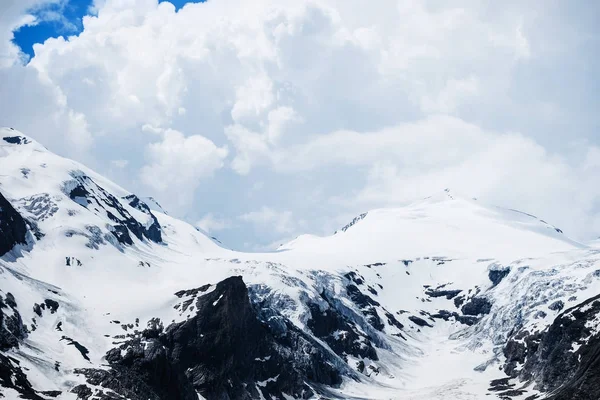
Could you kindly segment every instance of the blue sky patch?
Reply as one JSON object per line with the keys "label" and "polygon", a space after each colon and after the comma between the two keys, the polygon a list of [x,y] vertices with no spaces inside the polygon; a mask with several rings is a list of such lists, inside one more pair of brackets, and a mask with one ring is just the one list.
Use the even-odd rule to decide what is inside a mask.
{"label": "blue sky patch", "polygon": [[[89,8],[92,4],[92,0],[70,0],[57,4],[48,4],[43,7],[30,10],[31,14],[37,17],[40,22],[32,26],[24,26],[14,32],[14,37],[13,42],[20,47],[22,51],[31,57],[34,57],[33,46],[36,43],[42,43],[47,39],[53,37],[76,35],[80,33],[83,28],[82,20],[85,15],[89,14]],[[169,0],[174,5],[177,10],[181,9],[187,3],[201,1],[177,0]],[[167,0],[159,0],[159,3],[167,1]]]}
{"label": "blue sky patch", "polygon": [[42,7],[30,10],[30,13],[35,16],[39,20],[38,24],[31,26],[24,26],[14,32],[14,37],[13,42],[19,46],[23,52],[33,58],[33,45],[36,43],[42,43],[47,39],[52,37],[76,35],[83,29],[82,20],[83,16],[87,15],[93,0],[71,0],[57,4],[49,4]]}

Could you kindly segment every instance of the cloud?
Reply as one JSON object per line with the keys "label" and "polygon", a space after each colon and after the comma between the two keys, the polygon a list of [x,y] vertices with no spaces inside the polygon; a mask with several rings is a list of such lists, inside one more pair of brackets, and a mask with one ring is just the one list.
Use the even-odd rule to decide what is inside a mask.
{"label": "cloud", "polygon": [[60,154],[76,158],[80,160],[90,160],[89,152],[95,140],[85,114],[70,107],[69,101],[62,89],[46,79],[32,67],[16,64],[0,69],[0,121],[24,132],[31,132],[31,135]]}
{"label": "cloud", "polygon": [[211,213],[206,213],[201,219],[196,222],[195,226],[209,233],[223,230],[231,227],[232,225],[229,220],[220,218]]}
{"label": "cloud", "polygon": [[247,175],[258,160],[270,158],[270,150],[268,144],[264,135],[251,131],[241,125],[231,125],[225,128],[225,135],[233,145],[236,150],[235,157],[231,164],[232,169],[241,175]]}
{"label": "cloud", "polygon": [[[599,194],[592,182],[598,136],[597,94],[591,85],[599,58],[593,39],[597,33],[593,9],[582,12],[578,5],[540,1],[495,3],[460,0],[451,4],[440,2],[382,0],[365,7],[359,0],[261,1],[225,0],[191,4],[177,10],[171,3],[152,0],[96,0],[78,36],[52,38],[34,46],[36,56],[27,64],[11,41],[13,29],[36,21],[27,10],[43,1],[14,2],[0,21],[0,121],[28,133],[57,152],[89,164],[134,191],[155,191],[176,215],[199,221],[209,214],[223,220],[247,222],[236,235],[231,226],[223,228],[223,235],[241,245],[261,229],[263,245],[302,229],[321,233],[335,230],[342,216],[373,207],[396,204],[450,186],[493,202],[528,211],[565,226],[577,236],[589,237],[597,227]],[[119,169],[113,160],[128,160],[126,167]],[[279,228],[267,229],[260,216]],[[573,203],[565,193],[580,193]]]}
{"label": "cloud", "polygon": [[116,168],[122,169],[124,168],[128,165],[128,161],[126,160],[111,160],[111,165]]}
{"label": "cloud", "polygon": [[302,122],[302,119],[298,116],[293,108],[286,106],[281,106],[268,112],[267,118],[268,122],[266,133],[266,136],[269,143],[276,144],[281,141],[284,132],[287,125],[296,122]]}
{"label": "cloud", "polygon": [[446,84],[434,98],[423,96],[421,100],[421,108],[426,112],[451,114],[455,112],[459,106],[464,103],[464,100],[477,95],[478,91],[478,80],[474,77],[463,79],[449,79]]}
{"label": "cloud", "polygon": [[[453,112],[476,94],[485,93],[494,74],[510,70],[516,59],[505,55],[520,52],[526,37],[517,42],[513,37],[523,23],[488,24],[480,10],[463,8],[428,9],[420,1],[404,2],[402,6],[388,1],[374,7],[377,13],[366,13],[364,21],[346,17],[355,9],[338,2],[324,1],[305,3],[264,1],[242,6],[233,0],[188,5],[177,12],[171,4],[142,0],[130,1],[126,12],[122,2],[109,0],[98,7],[97,15],[84,18],[84,32],[77,37],[50,39],[37,47],[32,66],[58,86],[86,117],[91,128],[106,135],[119,136],[145,124],[187,131],[201,120],[214,141],[224,132],[239,154],[231,166],[237,173],[246,174],[261,160],[254,153],[273,152],[277,146],[302,141],[308,135],[343,129],[372,130],[391,124],[396,118],[398,106],[413,112]],[[444,59],[444,71],[437,68],[438,59]],[[194,110],[193,115],[179,110]]]}
{"label": "cloud", "polygon": [[27,56],[12,42],[15,31],[22,27],[37,24],[42,21],[51,20],[67,23],[61,15],[53,10],[61,10],[67,3],[63,0],[5,0],[0,15],[0,86],[0,122],[17,128],[34,136],[44,144],[54,143],[54,150],[63,155],[91,160],[89,153],[94,141],[85,114],[70,107],[69,100],[62,88],[54,84],[47,76],[29,65],[24,65],[27,61]]}
{"label": "cloud", "polygon": [[149,144],[146,151],[148,162],[140,171],[140,178],[144,184],[159,192],[169,192],[169,203],[184,206],[190,202],[196,188],[200,183],[201,179],[208,177],[223,166],[223,162],[228,152],[226,147],[218,147],[211,141],[200,135],[185,136],[180,132],[168,128],[163,134],[162,141]]}
{"label": "cloud", "polygon": [[262,207],[262,208],[256,211],[252,211],[239,216],[239,219],[248,222],[252,223],[258,226],[262,229],[274,229],[277,233],[284,234],[288,234],[298,228],[294,220],[293,215],[290,211],[277,211],[265,206]]}

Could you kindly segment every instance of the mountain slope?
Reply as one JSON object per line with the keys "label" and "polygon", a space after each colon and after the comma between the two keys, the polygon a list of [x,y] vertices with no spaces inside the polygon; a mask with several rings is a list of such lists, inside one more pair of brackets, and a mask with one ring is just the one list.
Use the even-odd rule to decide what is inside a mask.
{"label": "mountain slope", "polygon": [[188,224],[164,213],[158,204],[150,204],[80,164],[55,155],[18,131],[0,130],[0,247],[5,250],[0,260],[0,392],[7,398],[110,399],[252,399],[256,398],[477,399],[487,395],[503,398],[597,398],[599,332],[600,250],[574,242],[553,226],[523,213],[486,206],[446,192],[403,208],[370,211],[331,237],[302,236],[273,253],[248,254],[226,250]]}
{"label": "mountain slope", "polygon": [[302,251],[314,251],[325,252],[337,255],[350,251],[348,258],[354,260],[375,255],[383,258],[388,255],[393,258],[399,253],[409,257],[432,255],[455,258],[476,257],[493,257],[510,261],[517,258],[548,254],[549,252],[575,249],[586,247],[563,235],[562,231],[531,215],[517,211],[485,206],[474,200],[457,197],[447,190],[445,192],[399,209],[385,209],[373,210],[360,215],[334,235],[326,238],[304,235],[281,247],[281,250],[292,249]]}

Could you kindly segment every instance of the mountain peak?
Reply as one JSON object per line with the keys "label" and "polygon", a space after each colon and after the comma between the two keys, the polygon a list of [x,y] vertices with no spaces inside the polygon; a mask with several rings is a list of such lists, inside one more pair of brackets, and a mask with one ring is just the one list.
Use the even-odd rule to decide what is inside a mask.
{"label": "mountain peak", "polygon": [[451,201],[457,200],[461,200],[469,202],[478,200],[474,197],[470,197],[462,195],[454,190],[450,188],[444,188],[446,189],[437,192],[431,195],[416,201],[412,204],[421,203],[435,203]]}
{"label": "mountain peak", "polygon": [[458,196],[447,189],[439,193],[402,207],[376,209],[360,214],[332,236],[322,237],[303,235],[280,248],[322,253],[343,254],[350,260],[372,257],[376,254],[383,259],[401,254],[406,257],[417,257],[439,255],[460,258],[477,258],[512,259],[537,256],[554,252],[587,247],[566,237],[561,230],[534,216],[519,211],[486,205],[476,200]]}

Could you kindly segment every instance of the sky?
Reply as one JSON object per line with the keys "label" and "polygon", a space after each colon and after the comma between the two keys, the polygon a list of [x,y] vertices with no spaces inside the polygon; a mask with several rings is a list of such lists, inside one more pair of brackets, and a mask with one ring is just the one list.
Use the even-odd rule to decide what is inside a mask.
{"label": "sky", "polygon": [[272,248],[302,233],[330,234],[358,214],[375,208],[399,206],[448,188],[461,195],[531,213],[562,228],[570,237],[584,241],[600,236],[600,79],[600,29],[597,25],[600,3],[593,1],[568,2],[555,0],[509,1],[382,0],[368,3],[356,0],[211,0],[204,2],[141,0],[3,0],[0,5],[0,125],[14,127],[61,155],[80,161],[135,193],[154,197],[171,213],[216,236],[228,247],[252,252]]}

